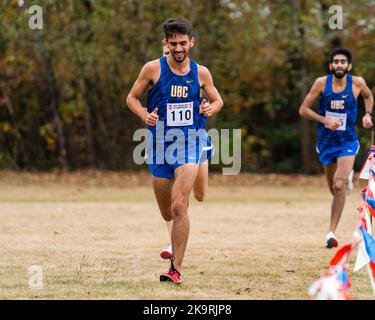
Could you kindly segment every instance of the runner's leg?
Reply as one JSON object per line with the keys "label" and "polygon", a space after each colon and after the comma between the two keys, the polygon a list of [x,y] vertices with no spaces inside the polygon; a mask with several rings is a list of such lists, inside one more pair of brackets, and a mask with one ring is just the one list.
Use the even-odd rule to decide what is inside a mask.
{"label": "runner's leg", "polygon": [[199,201],[204,201],[208,186],[208,160],[204,163],[199,165],[198,173],[194,183],[193,192],[194,190],[194,197]]}
{"label": "runner's leg", "polygon": [[153,187],[156,199],[162,216],[166,223],[169,236],[171,236],[172,222],[171,202],[171,198],[173,183],[173,179],[153,177]]}
{"label": "runner's leg", "polygon": [[337,159],[337,168],[334,175],[333,180],[333,191],[334,195],[331,208],[331,218],[329,230],[334,233],[335,232],[341,216],[344,207],[345,201],[345,189],[347,180],[349,175],[353,168],[354,164],[355,156],[344,156]]}
{"label": "runner's leg", "polygon": [[195,179],[200,165],[188,163],[181,166],[174,170],[175,180],[172,190],[172,206],[171,204],[173,218],[172,237],[172,243],[174,258],[173,264],[176,270],[180,272],[181,267],[187,244],[189,235],[190,226],[188,214],[188,204],[189,196],[194,184]]}
{"label": "runner's leg", "polygon": [[332,195],[334,195],[334,191],[333,186],[334,175],[336,171],[337,165],[337,163],[335,163],[328,165],[323,165],[325,174],[329,189]]}

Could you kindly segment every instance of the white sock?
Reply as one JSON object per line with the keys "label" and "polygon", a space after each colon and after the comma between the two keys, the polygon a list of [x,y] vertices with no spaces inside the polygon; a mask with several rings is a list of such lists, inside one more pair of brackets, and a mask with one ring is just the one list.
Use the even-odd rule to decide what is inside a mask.
{"label": "white sock", "polygon": [[333,238],[337,240],[336,237],[333,232],[329,231],[331,232],[327,233],[326,238],[328,240],[331,238]]}

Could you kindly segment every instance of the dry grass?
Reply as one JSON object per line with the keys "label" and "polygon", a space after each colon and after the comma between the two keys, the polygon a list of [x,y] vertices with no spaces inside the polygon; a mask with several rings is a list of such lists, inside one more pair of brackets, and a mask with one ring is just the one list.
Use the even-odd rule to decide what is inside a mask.
{"label": "dry grass", "polygon": [[[158,274],[168,268],[168,264],[159,258],[159,251],[167,242],[167,233],[157,209],[148,174],[120,174],[87,172],[76,174],[18,174],[3,172],[0,176],[0,242],[1,248],[0,271],[0,298],[5,299],[308,299],[307,288],[326,268],[335,251],[324,249],[324,238],[329,219],[330,198],[322,177],[276,176],[244,175],[240,177],[228,177],[212,176],[208,197],[204,203],[190,202],[191,234],[184,265],[182,287],[158,282]],[[356,225],[356,208],[360,200],[357,192],[349,197],[338,232],[342,244],[349,241]],[[354,299],[372,299],[366,269],[354,274],[350,271]],[[28,288],[28,267],[39,264],[43,269],[44,290],[32,290]],[[355,257],[351,257],[351,268]]]}

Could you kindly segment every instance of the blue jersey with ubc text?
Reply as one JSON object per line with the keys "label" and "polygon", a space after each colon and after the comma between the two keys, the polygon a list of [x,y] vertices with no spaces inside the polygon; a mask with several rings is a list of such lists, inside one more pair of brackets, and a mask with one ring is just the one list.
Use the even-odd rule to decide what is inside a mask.
{"label": "blue jersey with ubc text", "polygon": [[338,93],[335,93],[332,88],[333,74],[329,74],[327,77],[325,87],[317,105],[319,106],[318,113],[322,116],[339,120],[340,124],[337,130],[333,131],[323,125],[324,124],[319,123],[318,128],[318,145],[332,145],[345,144],[357,140],[357,135],[355,126],[357,115],[358,105],[352,89],[352,75],[347,74],[346,79],[346,86],[344,90]]}
{"label": "blue jersey with ubc text", "polygon": [[147,97],[147,106],[148,112],[152,112],[156,108],[158,108],[159,122],[154,126],[149,126],[149,132],[146,155],[148,166],[153,176],[163,178],[174,178],[174,171],[180,166],[187,163],[201,164],[211,158],[214,152],[212,144],[205,130],[206,117],[198,112],[202,100],[198,74],[198,66],[194,61],[190,60],[190,71],[185,75],[177,75],[173,73],[168,64],[166,56],[159,59],[161,69],[160,78],[149,91]]}
{"label": "blue jersey with ubc text", "polygon": [[[169,130],[175,128],[182,130],[186,137],[189,129],[199,129],[202,124],[202,120],[199,113],[199,108],[201,100],[200,95],[200,86],[198,76],[198,67],[196,63],[190,59],[190,71],[185,75],[177,75],[172,72],[167,62],[167,57],[161,57],[160,60],[161,71],[159,80],[156,83],[148,92],[147,99],[147,108],[148,112],[152,112],[156,108],[158,108],[159,121],[163,121],[165,128],[164,134]],[[149,129],[154,135],[156,126],[150,126]]]}

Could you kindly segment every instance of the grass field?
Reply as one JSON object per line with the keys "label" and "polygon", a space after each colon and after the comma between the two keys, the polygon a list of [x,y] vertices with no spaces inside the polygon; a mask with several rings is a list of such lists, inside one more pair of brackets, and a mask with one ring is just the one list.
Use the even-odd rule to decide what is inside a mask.
{"label": "grass field", "polygon": [[[309,299],[307,288],[327,267],[335,252],[323,247],[329,220],[330,198],[323,177],[243,175],[239,177],[212,176],[206,201],[202,204],[192,199],[190,207],[191,232],[183,270],[184,285],[178,286],[167,283],[160,284],[158,280],[159,273],[168,269],[169,265],[159,257],[159,252],[168,241],[166,230],[156,206],[148,173],[123,174],[88,172],[73,174],[26,174],[2,172],[0,176],[0,243],[1,247],[0,270],[0,299]],[[358,189],[349,196],[337,234],[341,245],[349,241],[357,223],[356,207],[360,204]],[[354,299],[373,299],[366,268],[356,273],[348,273],[352,283],[351,293]],[[28,268],[32,265],[40,265],[43,271],[43,290],[28,289]],[[356,256],[351,256],[351,270]]]}

